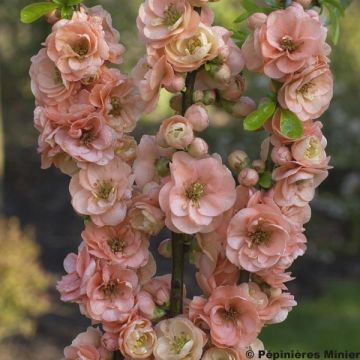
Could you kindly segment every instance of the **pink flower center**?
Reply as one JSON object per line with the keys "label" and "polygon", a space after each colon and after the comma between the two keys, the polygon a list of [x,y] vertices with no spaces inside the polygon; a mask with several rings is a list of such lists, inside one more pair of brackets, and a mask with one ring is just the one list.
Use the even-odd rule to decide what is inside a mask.
{"label": "pink flower center", "polygon": [[257,230],[249,234],[249,236],[251,240],[251,245],[259,245],[265,242],[269,239],[269,234],[261,229],[257,229]]}
{"label": "pink flower center", "polygon": [[236,322],[240,314],[239,314],[238,310],[233,307],[230,307],[228,310],[224,309],[221,315],[226,321]]}
{"label": "pink flower center", "polygon": [[117,280],[111,280],[105,284],[101,286],[101,290],[104,294],[106,297],[110,297],[113,295],[117,294],[118,290],[118,285],[119,285]]}
{"label": "pink flower center", "polygon": [[114,185],[113,187],[112,181],[103,181],[97,186],[97,190],[95,194],[95,197],[100,198],[98,199],[108,200],[111,193],[113,193],[115,190]]}
{"label": "pink flower center", "polygon": [[111,250],[114,254],[121,253],[122,253],[125,247],[125,242],[119,238],[118,237],[114,237],[107,240],[107,243]]}
{"label": "pink flower center", "polygon": [[193,204],[198,205],[198,204],[200,200],[204,195],[205,190],[205,186],[202,183],[198,182],[194,182],[186,189],[185,193],[187,198],[192,201]]}
{"label": "pink flower center", "polygon": [[80,139],[80,144],[83,145],[87,146],[91,144],[96,138],[96,136],[93,130],[91,129],[89,130],[83,130]]}
{"label": "pink flower center", "polygon": [[181,15],[180,11],[176,8],[175,4],[170,4],[164,12],[163,14],[164,16],[163,24],[169,27],[170,27],[176,24],[176,22],[180,19]]}
{"label": "pink flower center", "polygon": [[297,50],[298,47],[290,36],[285,36],[281,39],[280,44],[280,45],[282,49],[291,53]]}
{"label": "pink flower center", "polygon": [[111,106],[111,110],[109,111],[109,115],[116,116],[116,117],[121,115],[122,105],[121,107],[121,102],[120,98],[116,96],[112,96],[110,102]]}

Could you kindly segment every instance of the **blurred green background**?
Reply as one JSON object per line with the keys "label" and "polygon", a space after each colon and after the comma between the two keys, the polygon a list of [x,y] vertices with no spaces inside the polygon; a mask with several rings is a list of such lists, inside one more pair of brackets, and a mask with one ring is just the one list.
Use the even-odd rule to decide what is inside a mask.
{"label": "blurred green background", "polygon": [[[29,2],[25,0],[1,0],[0,5],[0,126],[0,166],[1,191],[0,196],[0,213],[7,218],[16,216],[24,227],[30,225],[36,231],[22,230],[17,219],[3,220],[0,224],[0,243],[2,254],[0,258],[0,315],[0,333],[0,360],[16,359],[27,360],[60,360],[63,348],[79,332],[86,328],[89,321],[79,315],[77,306],[62,304],[54,287],[55,280],[63,273],[62,262],[67,253],[76,249],[80,241],[81,221],[73,214],[68,193],[68,179],[53,169],[42,172],[36,150],[36,132],[32,126],[33,97],[30,90],[28,72],[30,57],[37,53],[50,28],[44,20],[28,26],[18,22],[18,11]],[[268,350],[296,350],[319,351],[326,349],[360,351],[360,260],[360,100],[359,96],[360,68],[360,1],[354,0],[342,22],[342,31],[339,43],[333,51],[332,66],[336,80],[335,96],[330,109],[322,119],[329,144],[327,149],[332,158],[333,169],[328,179],[323,183],[313,204],[313,219],[306,229],[309,242],[306,256],[298,260],[292,270],[297,279],[290,286],[300,304],[283,324],[266,327],[261,337]],[[213,151],[224,155],[235,149],[244,149],[256,159],[262,134],[243,134],[241,121],[231,118],[225,113],[217,111],[212,114],[212,126],[205,135]],[[137,37],[135,19],[141,0],[101,0],[101,4],[113,14],[115,27],[120,30],[123,42],[128,49],[122,69],[128,72],[145,50]],[[233,20],[241,13],[240,0],[222,0],[212,6],[216,14],[216,23],[234,29]],[[137,138],[142,132],[154,133],[158,122],[168,114],[168,95],[164,93],[157,111],[143,119],[136,131]],[[265,79],[249,77],[249,94],[258,100],[267,92]],[[163,273],[169,262],[161,262],[160,267]],[[86,1],[90,7],[96,1]],[[187,281],[191,283],[191,274]]]}

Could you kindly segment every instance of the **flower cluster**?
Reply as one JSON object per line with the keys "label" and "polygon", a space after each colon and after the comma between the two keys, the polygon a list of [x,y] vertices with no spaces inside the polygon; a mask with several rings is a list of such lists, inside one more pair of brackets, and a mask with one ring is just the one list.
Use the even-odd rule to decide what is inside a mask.
{"label": "flower cluster", "polygon": [[[316,187],[327,177],[329,165],[321,123],[317,120],[328,107],[331,99],[333,82],[328,59],[330,48],[325,41],[327,32],[316,11],[304,9],[299,3],[265,14],[256,12],[247,20],[250,34],[240,49],[233,40],[231,31],[214,25],[214,17],[207,0],[145,0],[138,11],[137,26],[147,52],[128,77],[109,65],[121,63],[124,50],[109,14],[99,6],[88,8],[82,5],[73,14],[71,19],[57,19],[39,54],[33,57],[30,71],[33,91],[36,98],[35,125],[39,132],[39,148],[44,169],[52,164],[71,177],[69,186],[74,210],[84,218],[85,226],[78,252],[69,254],[64,261],[65,274],[57,285],[62,301],[78,303],[81,312],[103,330],[91,327],[63,351],[66,359],[110,360],[112,353],[120,351],[125,359],[186,360],[245,359],[247,349],[264,349],[258,337],[264,325],[283,322],[296,303],[285,284],[292,279],[288,267],[307,250],[304,226],[310,219],[310,202],[314,196]],[[227,167],[218,154],[212,154],[207,143],[199,134],[210,125],[207,105],[223,106],[237,117],[251,117],[257,110],[254,100],[244,96],[245,84],[242,71],[246,69],[264,74],[272,80],[274,109],[263,124],[268,134],[262,145],[261,158],[251,161],[245,152],[237,150],[230,154]],[[197,270],[196,280],[204,295],[189,299],[172,297],[171,275],[156,276],[156,264],[149,250],[150,237],[158,235],[165,227],[181,238]],[[131,135],[142,112],[155,109],[162,88],[173,94],[171,105],[175,115],[163,120],[155,136],[143,135],[138,144]],[[283,129],[285,116],[293,118],[302,131],[299,136]],[[171,257],[173,249],[167,239],[159,247],[160,254]],[[174,300],[180,302],[180,313],[170,314]]]}

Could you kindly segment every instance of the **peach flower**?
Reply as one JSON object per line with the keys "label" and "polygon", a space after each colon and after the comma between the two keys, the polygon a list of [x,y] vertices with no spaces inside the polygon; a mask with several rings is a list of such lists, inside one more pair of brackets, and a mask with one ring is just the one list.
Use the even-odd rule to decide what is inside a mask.
{"label": "peach flower", "polygon": [[90,277],[94,274],[96,266],[95,260],[90,255],[87,248],[83,242],[79,248],[79,254],[69,253],[64,260],[64,268],[67,274],[58,282],[56,288],[60,292],[62,301],[67,302],[81,302],[83,297],[86,296],[86,287]]}
{"label": "peach flower", "polygon": [[90,97],[90,103],[100,109],[108,124],[115,129],[116,129],[119,134],[131,132],[134,129],[142,111],[144,106],[137,88],[134,84],[133,80],[120,73],[120,71],[116,69],[104,69],[99,79],[92,89]]}
{"label": "peach flower", "polygon": [[31,84],[31,88],[38,104],[43,105],[53,105],[59,102],[63,101],[72,96],[80,89],[80,83],[74,82],[70,82],[64,79],[53,61],[50,60],[48,56],[45,47],[39,51],[39,53],[31,58],[32,63],[30,68]]}
{"label": "peach flower", "polygon": [[64,351],[65,360],[76,360],[80,359],[87,360],[110,360],[111,355],[106,349],[102,347],[101,342],[101,331],[92,327],[88,327],[87,331],[78,335],[73,341],[71,345],[66,347]]}
{"label": "peach flower", "polygon": [[320,185],[321,182],[325,180],[328,175],[328,170],[309,168],[301,166],[296,166],[295,164],[291,166],[281,166],[274,170],[273,174],[273,178],[276,182],[274,189],[274,199],[277,204],[282,207],[296,206],[300,207],[305,206],[311,201],[313,200],[315,193],[315,188]]}
{"label": "peach flower", "polygon": [[165,47],[165,53],[167,61],[173,66],[176,71],[181,72],[189,72],[197,69],[206,62],[214,59],[218,56],[219,50],[219,41],[217,33],[211,28],[201,23],[196,30],[196,31],[191,37],[182,35],[172,38],[170,42]]}
{"label": "peach flower", "polygon": [[171,178],[162,188],[159,195],[160,206],[167,216],[165,222],[168,228],[174,231],[190,234],[201,232],[207,232],[212,231],[220,223],[222,214],[231,208],[234,204],[236,199],[235,182],[229,170],[222,164],[220,160],[214,157],[206,157],[202,159],[195,159],[184,152],[178,152],[173,155],[172,162],[170,166]]}
{"label": "peach flower", "polygon": [[133,203],[129,209],[128,215],[129,221],[131,225],[135,230],[140,231],[148,235],[153,236],[157,235],[164,227],[164,219],[165,215],[156,203],[146,196],[142,196],[133,199]]}
{"label": "peach flower", "polygon": [[189,360],[200,360],[203,352],[203,349],[207,341],[204,332],[198,328],[189,320],[181,316],[161,321],[155,328],[157,334],[158,340],[154,350],[154,356],[156,360],[180,360],[184,359]]}
{"label": "peach flower", "polygon": [[143,135],[140,141],[137,151],[137,157],[133,165],[133,171],[135,175],[135,179],[137,186],[141,189],[143,189],[145,185],[154,181],[158,183],[161,178],[161,176],[158,172],[156,167],[162,159],[170,159],[174,150],[170,148],[163,148],[158,145],[157,144],[154,136],[147,135]]}
{"label": "peach flower", "polygon": [[146,0],[140,7],[137,21],[137,25],[140,33],[146,42],[157,48],[161,48],[176,35],[183,34],[187,36],[191,35],[197,28],[200,21],[200,17],[196,11],[195,12],[187,0],[154,0]]}
{"label": "peach flower", "polygon": [[[287,246],[291,239],[291,226],[274,202],[265,200],[265,203],[261,203],[249,204],[248,207],[241,210],[234,216],[229,224],[226,249],[226,254],[228,258],[232,263],[249,271],[254,272],[270,268],[277,265],[285,253]],[[258,197],[258,194],[253,195]]]}
{"label": "peach flower", "polygon": [[77,81],[89,76],[96,74],[105,61],[110,60],[110,48],[106,41],[101,18],[97,16],[91,17],[82,11],[74,12],[71,20],[61,19],[53,27],[52,33],[46,38],[47,53],[49,57],[55,64],[64,78],[70,81]]}
{"label": "peach flower", "polygon": [[147,237],[142,233],[133,229],[127,221],[125,221],[115,227],[103,227],[99,228],[92,223],[88,223],[82,234],[82,238],[88,246],[90,254],[98,258],[110,261],[114,264],[118,264],[125,268],[131,268],[135,269],[145,265],[148,260],[149,254],[148,250],[149,244]]}
{"label": "peach flower", "polygon": [[115,264],[110,265],[105,262],[100,262],[98,268],[89,281],[87,287],[87,293],[88,299],[86,306],[88,313],[93,320],[112,322],[126,320],[135,305],[135,297],[138,290],[138,278],[136,274],[133,270],[125,269],[122,266]]}
{"label": "peach flower", "polygon": [[99,226],[111,225],[112,226],[119,224],[125,218],[127,209],[126,201],[131,197],[131,187],[134,181],[134,176],[131,172],[131,167],[120,159],[116,158],[105,166],[101,166],[92,164],[84,164],[80,170],[71,180],[69,189],[72,197],[72,204],[74,208],[79,214],[91,216],[92,221]]}
{"label": "peach flower", "polygon": [[255,340],[261,329],[262,325],[257,310],[258,306],[255,300],[248,295],[248,291],[242,286],[223,286],[215,289],[209,298],[203,305],[202,314],[200,316],[205,324],[209,327],[210,331],[211,340],[214,345],[221,347],[245,347],[249,345]]}
{"label": "peach flower", "polygon": [[202,358],[202,360],[242,360],[239,353],[236,349],[232,348],[220,348],[212,347],[206,351]]}
{"label": "peach flower", "polygon": [[104,36],[108,46],[109,46],[109,60],[111,63],[118,64],[122,63],[123,60],[122,57],[125,51],[125,47],[120,43],[120,35],[118,31],[112,27],[112,19],[110,13],[105,10],[102,6],[98,5],[93,7],[86,9],[88,15],[94,17],[98,17],[102,19],[102,27],[104,31],[105,36]]}
{"label": "peach flower", "polygon": [[70,126],[59,129],[56,133],[54,137],[55,142],[60,146],[63,151],[79,162],[89,162],[101,165],[105,165],[111,161],[114,157],[114,146],[116,139],[116,134],[114,130],[106,124],[104,119],[100,113],[92,113],[85,118],[74,122]]}
{"label": "peach flower", "polygon": [[271,78],[280,79],[301,69],[314,57],[325,54],[327,50],[325,45],[326,33],[326,29],[320,22],[305,11],[301,5],[295,3],[284,10],[278,10],[273,12],[267,17],[257,14],[250,17],[249,22],[252,33],[245,42],[242,49],[246,64],[250,71],[262,71]]}
{"label": "peach flower", "polygon": [[136,317],[130,320],[127,324],[123,326],[120,332],[119,337],[119,347],[121,352],[125,358],[134,359],[151,359],[153,351],[156,345],[157,338],[154,330],[150,321],[146,319],[140,317]]}
{"label": "peach flower", "polygon": [[287,80],[279,91],[278,96],[278,100],[282,107],[290,110],[296,114],[300,120],[304,121],[319,118],[328,108],[333,95],[333,77],[328,65],[323,63],[315,65],[311,65],[300,72],[293,75]]}

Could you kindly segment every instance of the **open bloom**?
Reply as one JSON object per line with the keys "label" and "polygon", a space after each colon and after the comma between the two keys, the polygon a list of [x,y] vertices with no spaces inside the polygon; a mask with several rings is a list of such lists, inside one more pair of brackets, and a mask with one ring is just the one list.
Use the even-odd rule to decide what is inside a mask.
{"label": "open bloom", "polygon": [[154,352],[155,359],[160,360],[178,360],[182,359],[191,360],[200,360],[206,341],[205,333],[194,325],[191,321],[181,316],[161,321],[156,327],[156,331],[158,339]]}
{"label": "open bloom", "polygon": [[162,47],[174,36],[180,34],[189,35],[195,31],[200,21],[200,18],[198,14],[186,0],[175,0],[155,1],[147,0],[141,5],[137,21],[137,25],[140,33],[146,42],[155,47]]}
{"label": "open bloom", "polygon": [[89,281],[87,288],[87,293],[88,299],[86,305],[89,316],[94,320],[111,322],[118,321],[126,321],[135,304],[135,297],[138,290],[138,278],[136,274],[133,270],[125,269],[122,266],[115,264],[110,265],[105,262],[100,262],[97,270]]}
{"label": "open bloom", "polygon": [[287,108],[296,114],[300,120],[305,121],[319,118],[328,108],[333,95],[333,76],[327,64],[321,63],[320,64],[310,65],[302,71],[290,76],[288,80],[284,83],[283,87],[279,90],[278,99],[283,108]]}
{"label": "open bloom", "polygon": [[234,204],[236,199],[235,182],[229,170],[217,159],[213,157],[208,157],[201,159],[195,159],[184,152],[178,152],[174,154],[170,167],[171,173],[171,178],[162,188],[159,195],[160,205],[166,216],[166,225],[173,231],[191,234],[198,232],[208,232],[214,229],[218,224],[221,219],[222,214],[231,208]]}
{"label": "open bloom", "polygon": [[79,359],[88,360],[109,360],[111,357],[111,353],[101,346],[101,333],[99,330],[92,327],[89,327],[86,332],[79,334],[73,341],[71,345],[66,347],[64,351],[65,360],[75,360]]}
{"label": "open bloom", "polygon": [[[249,295],[249,291],[243,286],[222,286],[215,289],[211,295],[207,300],[204,299],[201,307],[190,313],[190,318],[197,323],[202,324],[209,328],[212,343],[217,346],[222,347],[244,347],[248,346],[255,340],[261,329],[262,325],[258,313],[258,305],[257,300]],[[197,302],[197,296],[193,301]]]}
{"label": "open bloom", "polygon": [[101,18],[96,16],[92,17],[81,11],[82,12],[74,12],[72,19],[70,20],[63,19],[58,21],[53,27],[53,31],[46,40],[47,52],[50,59],[55,62],[57,67],[64,78],[70,81],[77,81],[89,76],[96,74],[105,61],[109,60],[110,56],[110,48],[106,41]]}
{"label": "open bloom", "polygon": [[71,179],[70,186],[70,191],[72,198],[72,204],[74,208],[79,214],[91,216],[92,221],[99,226],[111,225],[112,226],[119,224],[125,218],[127,209],[126,201],[130,198],[132,190],[131,187],[135,177],[132,175],[130,166],[118,158],[116,158],[104,166],[89,164],[85,164],[77,174]]}
{"label": "open bloom", "polygon": [[59,102],[63,101],[72,96],[80,89],[80,83],[74,82],[70,82],[63,78],[60,72],[53,61],[48,57],[46,49],[44,48],[39,51],[39,53],[30,59],[32,63],[30,68],[31,84],[31,89],[39,105],[53,105]]}
{"label": "open bloom", "polygon": [[232,263],[252,272],[273,267],[279,262],[284,254],[291,237],[291,226],[278,207],[272,201],[265,204],[257,203],[241,210],[233,217],[229,225],[226,249],[226,254],[228,258]]}
{"label": "open bloom", "polygon": [[198,68],[206,62],[216,58],[219,52],[219,44],[218,35],[209,27],[203,24],[200,24],[195,32],[191,37],[182,35],[172,38],[170,42],[165,47],[165,53],[167,61],[173,66],[176,71],[181,72],[189,72]]}
{"label": "open bloom", "polygon": [[134,359],[149,359],[153,352],[157,339],[156,334],[154,330],[150,321],[146,319],[137,316],[133,319],[130,319],[127,324],[123,326],[119,334],[119,347],[122,354],[127,358]]}
{"label": "open bloom", "polygon": [[269,16],[254,14],[249,20],[250,25],[252,32],[244,44],[242,49],[246,64],[249,69],[255,71],[262,71],[271,78],[280,79],[301,69],[313,58],[317,56],[326,54],[327,48],[325,45],[326,33],[326,29],[319,20],[313,17],[305,11],[301,5],[294,3],[293,5],[284,10],[279,10],[272,12]]}
{"label": "open bloom", "polygon": [[88,246],[90,254],[98,258],[110,261],[115,264],[118,264],[125,268],[131,268],[135,269],[145,265],[148,260],[149,254],[148,249],[149,243],[147,237],[142,233],[133,229],[127,221],[125,221],[115,227],[108,227],[108,226],[99,228],[92,223],[87,224],[85,229],[81,235]]}

